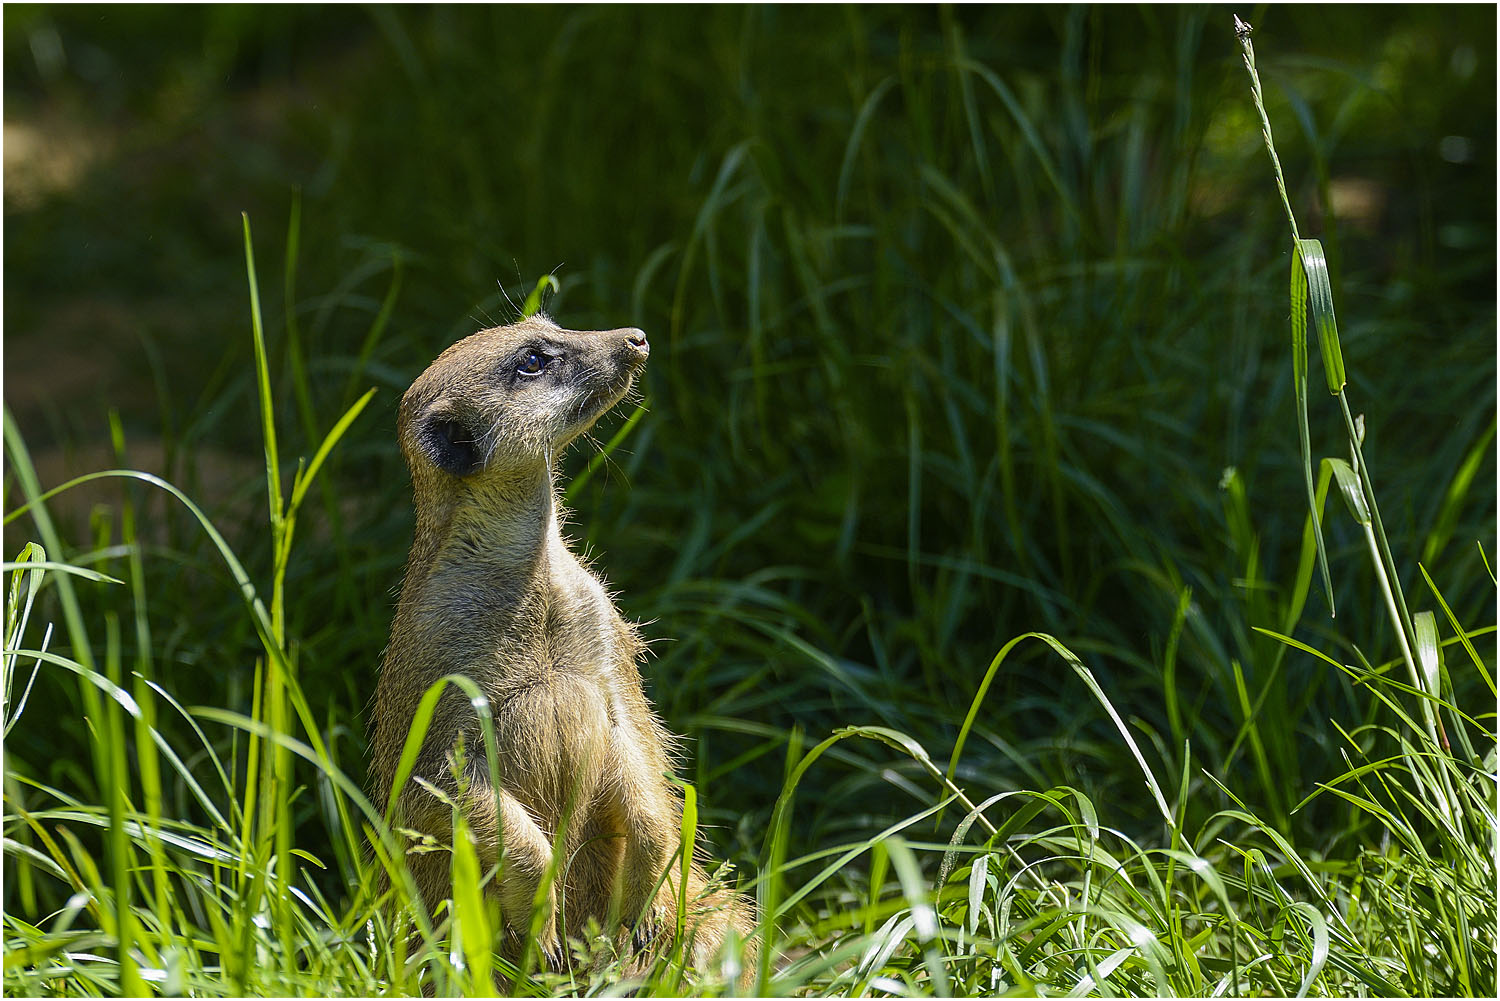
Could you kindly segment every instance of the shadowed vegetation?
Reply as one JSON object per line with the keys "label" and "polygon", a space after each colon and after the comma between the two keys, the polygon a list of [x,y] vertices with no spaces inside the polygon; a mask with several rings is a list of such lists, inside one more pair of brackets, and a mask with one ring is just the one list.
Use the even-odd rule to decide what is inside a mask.
{"label": "shadowed vegetation", "polygon": [[[699,832],[775,919],[771,992],[1490,995],[1494,992],[1495,74],[1493,9],[1248,9],[1291,211],[1326,254],[1352,417],[1362,414],[1362,461],[1312,359],[1307,410],[1312,472],[1338,617],[1331,618],[1305,502],[1286,293],[1294,249],[1229,15],[1197,8],[925,9],[6,9],[6,547],[109,576],[17,572],[5,648],[50,652],[6,657],[6,989],[118,994],[124,986],[210,995],[484,990],[493,917],[473,894],[410,940],[378,916],[359,862],[385,804],[361,816],[366,711],[411,531],[409,485],[393,438],[400,391],[458,336],[517,316],[541,274],[557,277],[544,308],[569,328],[642,327],[653,340],[641,411],[624,413],[563,459],[573,525],[652,642],[647,691],[689,748]],[[1396,573],[1383,587],[1378,548],[1325,456],[1367,473]],[[19,512],[39,492],[107,467],[146,470],[177,486],[210,520],[141,478],[97,479]],[[611,981],[582,962],[538,992],[584,991]],[[258,313],[251,328],[241,210],[253,221]],[[683,991],[669,956],[645,993]]]}

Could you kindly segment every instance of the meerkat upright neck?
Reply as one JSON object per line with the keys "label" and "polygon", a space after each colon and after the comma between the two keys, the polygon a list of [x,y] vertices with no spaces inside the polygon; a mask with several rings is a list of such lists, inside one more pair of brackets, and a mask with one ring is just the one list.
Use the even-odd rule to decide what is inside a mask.
{"label": "meerkat upright neck", "polygon": [[465,577],[490,576],[498,572],[502,578],[521,586],[533,586],[538,575],[545,576],[554,547],[561,545],[555,475],[549,467],[541,467],[506,481],[474,485],[475,492],[458,505],[447,524],[439,529],[433,569],[440,573]]}
{"label": "meerkat upright neck", "polygon": [[[413,550],[411,566],[422,565],[423,548],[432,555],[430,572],[405,584],[401,604],[417,619],[473,633],[478,622],[507,622],[488,631],[516,639],[529,638],[555,642],[576,627],[597,638],[592,642],[613,662],[612,622],[617,615],[599,579],[580,562],[561,535],[560,504],[554,471],[544,470],[526,479],[489,484],[464,498],[444,524],[431,526],[429,540],[419,539]],[[556,618],[558,609],[566,610],[561,626]]]}

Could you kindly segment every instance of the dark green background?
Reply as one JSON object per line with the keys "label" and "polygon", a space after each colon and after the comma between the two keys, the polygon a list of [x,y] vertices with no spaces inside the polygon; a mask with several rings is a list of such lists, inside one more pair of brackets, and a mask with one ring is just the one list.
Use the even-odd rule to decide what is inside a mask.
{"label": "dark green background", "polygon": [[[1275,646],[1249,628],[1273,625],[1255,595],[1285,600],[1305,514],[1289,378],[1286,229],[1227,8],[5,7],[5,396],[48,484],[110,464],[107,412],[120,412],[130,463],[164,472],[203,502],[261,581],[270,570],[239,213],[253,224],[287,469],[368,385],[380,389],[311,495],[288,585],[301,681],[350,771],[362,772],[363,717],[411,530],[407,480],[393,438],[402,389],[448,342],[513,312],[541,273],[561,281],[547,310],[571,328],[638,325],[652,337],[648,417],[575,499],[575,529],[656,644],[645,675],[671,727],[688,735],[721,850],[754,855],[793,725],[817,740],[841,724],[898,726],[942,759],[998,646],[1027,629],[1052,632],[1082,655],[1168,775],[1178,775],[1183,737],[1206,765],[1286,823],[1320,831],[1322,802],[1290,820],[1284,811],[1339,762],[1333,727],[1376,718],[1370,700],[1313,658],[1293,655],[1273,687],[1274,782],[1253,776],[1236,736],[1235,663],[1258,692]],[[1304,231],[1329,248],[1353,405],[1369,419],[1368,458],[1414,606],[1434,607],[1414,568],[1456,469],[1492,426],[1495,403],[1495,8],[1366,6],[1248,8],[1289,191]],[[1108,721],[1058,659],[1027,649],[1000,676],[965,761],[973,792],[1065,782],[1096,790],[1125,828],[1151,809]],[[157,677],[186,704],[247,706],[257,642],[218,560],[181,511],[150,499],[147,572]],[[907,813],[920,773],[862,747],[819,774],[798,833],[811,842]],[[1347,661],[1394,655],[1357,532],[1340,510],[1327,519],[1340,607],[1335,630],[1314,593],[1299,636]],[[1469,627],[1491,623],[1495,599],[1474,543],[1495,554],[1493,439],[1429,571]],[[47,673],[7,748],[19,768],[92,798],[74,683]],[[117,543],[117,489],[57,501],[80,552]],[[1176,667],[1185,732],[1172,734],[1163,705],[1163,654],[1184,585],[1194,596]],[[1339,454],[1342,433],[1332,400],[1313,392],[1317,454]],[[290,310],[305,354],[312,412],[299,411],[287,349]],[[1246,486],[1253,533],[1237,531],[1220,479],[1231,465]],[[289,212],[300,191],[300,245],[290,303],[285,278]],[[395,280],[394,308],[365,365],[355,359]],[[129,610],[124,589],[92,589],[89,608]],[[305,846],[317,851],[316,805],[303,798]],[[29,537],[24,519],[5,530],[8,557]],[[574,474],[593,452],[581,446],[564,463]],[[1245,583],[1252,546],[1265,580]]]}

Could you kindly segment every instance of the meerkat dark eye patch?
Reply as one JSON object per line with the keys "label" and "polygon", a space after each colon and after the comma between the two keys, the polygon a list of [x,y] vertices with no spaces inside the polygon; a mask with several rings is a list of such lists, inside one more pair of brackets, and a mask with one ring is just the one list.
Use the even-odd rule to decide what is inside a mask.
{"label": "meerkat dark eye patch", "polygon": [[434,416],[426,422],[423,443],[429,458],[435,466],[454,476],[464,476],[477,471],[481,460],[478,443],[473,434],[463,423],[448,416]]}

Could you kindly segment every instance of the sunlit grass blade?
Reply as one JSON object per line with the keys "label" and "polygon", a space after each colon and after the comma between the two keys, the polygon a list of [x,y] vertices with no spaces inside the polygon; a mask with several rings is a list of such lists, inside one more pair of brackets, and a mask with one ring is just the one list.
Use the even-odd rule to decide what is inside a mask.
{"label": "sunlit grass blade", "polygon": [[571,503],[598,469],[610,460],[610,456],[625,440],[650,410],[651,398],[644,398],[622,425],[618,428],[605,445],[591,456],[587,465],[568,485],[564,492],[564,503]]}
{"label": "sunlit grass blade", "polygon": [[549,291],[554,294],[559,290],[560,286],[555,276],[550,273],[539,278],[533,289],[527,296],[521,308],[522,318],[528,318],[539,312],[542,307],[544,297]]}
{"label": "sunlit grass blade", "polygon": [[1327,259],[1320,242],[1314,239],[1297,240],[1295,260],[1304,272],[1303,292],[1308,298],[1324,366],[1325,381],[1330,395],[1337,396],[1347,383],[1338,335]]}
{"label": "sunlit grass blade", "polygon": [[1326,596],[1329,602],[1331,617],[1336,614],[1336,607],[1321,524],[1318,513],[1313,480],[1313,461],[1307,407],[1308,356],[1307,335],[1307,276],[1299,254],[1293,253],[1290,287],[1293,375],[1302,463],[1309,512],[1316,544],[1317,557]]}

